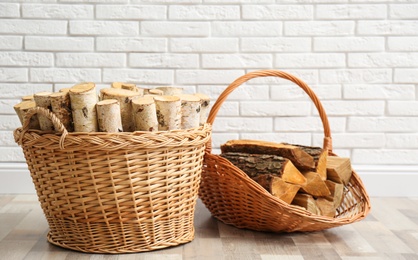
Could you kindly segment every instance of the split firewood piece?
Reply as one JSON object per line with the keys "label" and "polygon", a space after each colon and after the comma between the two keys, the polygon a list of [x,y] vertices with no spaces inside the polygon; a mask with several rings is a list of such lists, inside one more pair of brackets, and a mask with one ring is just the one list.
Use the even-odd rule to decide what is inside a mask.
{"label": "split firewood piece", "polygon": [[291,203],[291,204],[303,207],[304,208],[308,211],[314,214],[319,215],[321,214],[320,210],[317,205],[315,200],[314,197],[308,194],[298,193],[296,195]]}
{"label": "split firewood piece", "polygon": [[33,101],[34,99],[34,95],[27,95],[25,96],[24,96],[20,99],[23,101]]}
{"label": "split firewood piece", "polygon": [[304,151],[299,147],[293,145],[270,142],[265,141],[253,140],[230,140],[221,146],[221,150],[223,153],[228,152],[241,152],[259,154],[266,154],[277,155],[291,160],[294,165],[298,168],[311,170],[315,168],[315,163],[313,157]]}
{"label": "split firewood piece", "polygon": [[200,121],[200,98],[194,95],[186,94],[178,94],[180,95],[175,95],[180,98],[181,102],[181,129],[187,129],[199,127]]}
{"label": "split firewood piece", "polygon": [[132,100],[133,112],[133,116],[135,124],[135,131],[158,131],[158,122],[157,118],[156,105],[152,97],[142,97]]}
{"label": "split firewood piece", "polygon": [[301,187],[301,189],[305,192],[309,194],[317,197],[324,196],[329,196],[332,194],[331,193],[324,181],[323,181],[318,173],[310,171],[306,172],[302,172],[303,176],[307,179],[307,184]]}
{"label": "split firewood piece", "polygon": [[179,97],[175,96],[170,96],[165,95],[159,96],[154,97],[157,112],[158,128],[161,131],[180,129],[181,127],[181,101]]}
{"label": "split firewood piece", "polygon": [[124,89],[112,88],[105,88],[100,91],[103,100],[110,99],[115,99],[119,101],[120,105],[120,110],[122,122],[123,130],[125,132],[131,132],[135,131],[135,124],[133,119],[132,106],[131,102],[134,98],[142,96],[141,92],[136,92]]}
{"label": "split firewood piece", "polygon": [[290,144],[288,145],[293,145],[298,147],[308,154],[314,159],[315,165],[315,170],[321,177],[321,179],[325,181],[327,178],[327,172],[326,168],[328,153],[328,151],[319,147],[306,146],[294,144]]}
{"label": "split firewood piece", "polygon": [[307,180],[293,164],[290,160],[279,156],[262,154],[237,153],[231,152],[223,153],[222,152],[221,156],[229,160],[233,164],[247,174],[250,178],[254,178],[260,175],[268,174],[274,176],[280,177],[284,181],[288,183],[300,185],[307,185]]}
{"label": "split firewood piece", "polygon": [[338,183],[328,180],[326,180],[325,183],[330,191],[331,195],[326,197],[328,200],[332,200],[334,204],[334,208],[337,209],[341,204],[343,199],[344,193],[344,184]]}
{"label": "split firewood piece", "polygon": [[327,159],[327,178],[332,181],[346,185],[349,183],[352,173],[352,169],[350,160],[349,158],[345,158],[334,156],[329,156]]}
{"label": "split firewood piece", "polygon": [[268,191],[270,193],[274,196],[280,199],[289,204],[290,204],[296,195],[300,187],[300,186],[287,183],[282,178],[268,174],[262,174],[264,175],[259,175],[252,179],[255,181]]}
{"label": "split firewood piece", "polygon": [[148,94],[153,95],[164,95],[164,91],[159,89],[149,89],[148,92]]}
{"label": "split firewood piece", "polygon": [[[52,111],[51,106],[51,101],[50,96],[53,92],[41,92],[34,94],[34,100],[36,104],[37,107],[41,107],[49,110]],[[54,127],[52,121],[47,117],[43,115],[39,114],[37,114],[38,119],[39,121],[40,129],[44,131],[49,131],[54,130]]]}
{"label": "split firewood piece", "polygon": [[[28,111],[29,110],[36,107],[36,105],[35,101],[22,101],[14,106],[14,109],[22,125],[24,124],[24,122],[25,116]],[[30,118],[29,125],[29,129],[34,129],[39,130],[40,128],[39,121],[37,116],[33,116]]]}
{"label": "split firewood piece", "polygon": [[200,125],[204,125],[206,123],[208,116],[209,111],[210,97],[207,95],[200,93],[196,93],[195,95],[199,97],[201,101],[200,104],[201,107],[200,112]]}
{"label": "split firewood piece", "polygon": [[97,132],[98,130],[96,106],[98,99],[96,91],[96,87],[94,83],[82,83],[74,86],[70,88],[69,92],[70,96],[74,127],[74,132]]}
{"label": "split firewood piece", "polygon": [[183,88],[168,86],[166,87],[158,87],[155,89],[160,90],[163,92],[163,96],[164,95],[172,96],[182,94],[183,90]]}
{"label": "split firewood piece", "polygon": [[58,92],[50,95],[51,105],[52,111],[58,118],[64,126],[68,132],[70,132],[74,131],[73,121],[72,114],[70,97],[69,92]]}
{"label": "split firewood piece", "polygon": [[319,210],[321,215],[330,217],[334,217],[336,212],[336,208],[334,206],[334,201],[329,199],[328,197],[319,197],[317,198],[316,199],[316,204]]}
{"label": "split firewood piece", "polygon": [[122,124],[119,101],[114,99],[108,99],[100,101],[96,104],[97,111],[98,127],[100,132],[104,132],[113,133],[122,132]]}

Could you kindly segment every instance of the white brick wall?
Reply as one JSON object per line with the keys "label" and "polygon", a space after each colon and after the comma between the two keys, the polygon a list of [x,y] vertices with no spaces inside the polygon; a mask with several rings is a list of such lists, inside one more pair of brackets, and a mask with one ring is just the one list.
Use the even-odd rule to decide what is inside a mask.
{"label": "white brick wall", "polygon": [[[227,0],[96,0],[92,1],[70,0],[21,0],[0,2],[0,162],[24,162],[23,154],[13,141],[12,132],[20,124],[12,108],[21,96],[47,90],[52,91],[83,81],[93,81],[103,88],[113,81],[127,81],[148,86],[171,85],[184,86],[187,92],[197,91],[209,94],[214,101],[228,84],[246,72],[262,69],[279,69],[292,73],[307,82],[320,98],[329,116],[335,151],[352,158],[354,164],[381,165],[381,164],[418,166],[418,1],[332,0]],[[252,138],[315,145],[322,145],[322,125],[314,106],[297,86],[288,81],[262,78],[254,80],[236,90],[223,105],[215,122],[213,140],[215,150],[226,140],[238,138]]]}

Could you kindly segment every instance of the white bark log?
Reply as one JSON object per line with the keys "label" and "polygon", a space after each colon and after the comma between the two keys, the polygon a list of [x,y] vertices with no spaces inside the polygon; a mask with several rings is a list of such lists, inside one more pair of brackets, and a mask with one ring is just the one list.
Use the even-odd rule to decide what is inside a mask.
{"label": "white bark log", "polygon": [[156,105],[152,97],[143,97],[132,100],[133,111],[133,115],[135,123],[135,131],[158,131],[158,122],[157,118]]}
{"label": "white bark log", "polygon": [[75,132],[98,132],[97,117],[96,109],[97,97],[96,88],[94,83],[82,83],[71,87],[69,92],[71,101],[71,105]]}
{"label": "white bark log", "polygon": [[71,104],[69,92],[58,92],[50,95],[51,105],[52,112],[58,117],[68,132],[70,132],[74,131],[74,128],[72,116]]}
{"label": "white bark log", "polygon": [[200,125],[204,125],[206,123],[208,116],[209,113],[210,97],[207,95],[199,93],[194,94],[199,97],[201,101],[200,118]]}
{"label": "white bark log", "polygon": [[33,101],[34,99],[34,95],[26,95],[28,96],[24,96],[20,99],[23,101]]}
{"label": "white bark log", "polygon": [[182,95],[177,95],[181,100],[181,129],[188,129],[192,128],[199,127],[200,119],[200,98],[195,95],[185,94],[180,94]]}
{"label": "white bark log", "polygon": [[183,88],[167,86],[165,87],[158,87],[155,89],[160,90],[164,93],[161,95],[172,96],[182,94],[183,90]]}
{"label": "white bark log", "polygon": [[123,129],[124,132],[131,132],[135,131],[135,126],[133,118],[132,107],[131,101],[135,98],[142,96],[140,92],[136,92],[128,90],[115,88],[106,88],[101,90],[101,95],[103,100],[110,99],[115,99],[119,101],[120,105],[120,110]]}
{"label": "white bark log", "polygon": [[[24,119],[26,114],[29,109],[37,107],[35,101],[22,101],[14,106],[14,109],[22,125],[24,124]],[[35,129],[39,130],[40,128],[39,121],[37,116],[32,116],[30,119],[29,125],[29,129]]]}
{"label": "white bark log", "polygon": [[[37,105],[35,106],[42,107],[51,111],[52,111],[51,106],[51,101],[49,96],[53,93],[51,92],[41,92],[34,94],[34,100],[36,104]],[[55,129],[51,120],[45,116],[40,114],[37,114],[40,126],[40,129],[44,131],[50,131]]]}
{"label": "white bark log", "polygon": [[100,101],[96,104],[98,121],[98,127],[100,132],[105,132],[114,133],[123,131],[122,127],[122,123],[120,109],[120,104],[118,100],[114,99],[109,99]]}
{"label": "white bark log", "polygon": [[149,89],[148,92],[148,94],[153,95],[163,95],[164,93],[165,92],[159,89]]}
{"label": "white bark log", "polygon": [[154,97],[155,103],[156,103],[157,117],[159,125],[158,127],[160,131],[172,130],[176,129],[180,129],[181,125],[181,101],[179,97],[173,96],[168,96],[164,95],[162,96],[158,96]]}

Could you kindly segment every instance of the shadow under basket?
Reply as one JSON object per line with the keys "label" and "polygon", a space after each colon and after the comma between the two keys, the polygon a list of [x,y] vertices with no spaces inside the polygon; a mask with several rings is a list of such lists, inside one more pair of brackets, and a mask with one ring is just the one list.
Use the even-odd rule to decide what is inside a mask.
{"label": "shadow under basket", "polygon": [[[317,231],[352,223],[365,218],[370,210],[370,199],[361,180],[354,170],[350,182],[344,186],[344,194],[342,203],[336,210],[334,217],[316,215],[302,208],[291,205],[273,196],[225,158],[211,153],[210,142],[206,148],[205,156],[199,195],[202,201],[214,217],[227,224],[237,227],[259,231],[278,232],[311,231]],[[277,77],[289,80],[301,87],[315,104],[322,122],[324,130],[324,141],[323,148],[327,150],[329,155],[337,156],[332,152],[331,134],[327,116],[319,100],[312,90],[302,81],[296,77],[285,72],[277,70],[263,70],[249,73],[237,79],[226,88],[221,94],[213,106],[209,114],[208,123],[213,124],[217,113],[230,93],[248,80],[259,77]]]}
{"label": "shadow under basket", "polygon": [[25,122],[29,122],[29,118],[39,113],[50,118],[58,132],[47,132],[28,129],[28,123],[14,131],[15,141],[21,145],[40,203],[49,225],[48,241],[61,247],[89,253],[123,253],[149,251],[190,242],[194,237],[194,215],[200,180],[205,146],[211,135],[211,128],[209,124],[194,129],[155,132],[91,133],[68,133],[53,113],[39,107],[31,110],[26,117]]}

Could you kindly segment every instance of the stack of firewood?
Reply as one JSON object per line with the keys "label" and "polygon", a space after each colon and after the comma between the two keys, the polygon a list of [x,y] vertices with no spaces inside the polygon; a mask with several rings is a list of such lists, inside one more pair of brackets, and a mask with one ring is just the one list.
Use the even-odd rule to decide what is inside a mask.
{"label": "stack of firewood", "polygon": [[[153,89],[141,88],[129,83],[113,82],[110,88],[101,89],[98,95],[95,83],[82,83],[55,93],[49,92],[42,92],[22,98],[22,102],[13,106],[22,124],[29,109],[36,107],[43,107],[53,112],[60,120],[69,132],[107,132],[111,133],[118,132],[147,131],[162,131],[180,129],[186,129],[198,127],[206,122],[210,101],[208,96],[203,94],[182,94],[182,88],[174,87],[158,87]],[[51,120],[41,115],[30,118],[29,128],[46,131],[55,130]]]}
{"label": "stack of firewood", "polygon": [[290,204],[302,207],[314,214],[332,217],[334,217],[337,209],[343,201],[344,191],[344,186],[347,185],[351,177],[352,171],[351,164],[349,158],[342,158],[334,156],[328,156],[328,152],[322,148],[289,144],[250,140],[231,140],[221,146],[221,156],[227,159],[263,187],[274,196]]}

